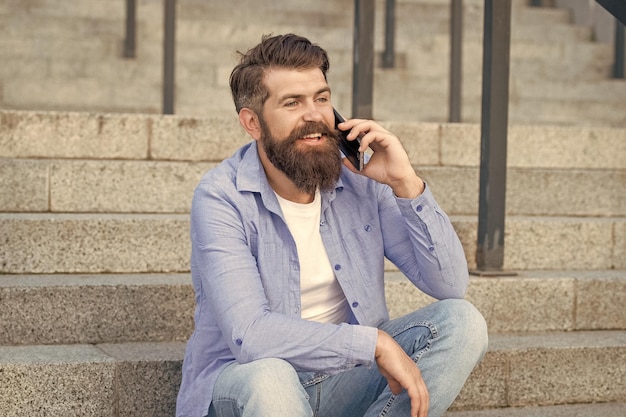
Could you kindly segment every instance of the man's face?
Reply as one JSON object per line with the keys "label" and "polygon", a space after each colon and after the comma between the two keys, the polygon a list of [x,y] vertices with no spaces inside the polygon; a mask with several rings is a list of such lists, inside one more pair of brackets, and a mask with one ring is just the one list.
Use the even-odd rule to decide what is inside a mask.
{"label": "man's face", "polygon": [[259,116],[262,133],[261,140],[262,148],[270,162],[287,176],[302,191],[311,193],[318,189],[331,189],[339,178],[341,167],[341,158],[338,145],[338,138],[334,128],[334,116],[330,99],[330,90],[322,73],[319,69],[302,70],[272,69],[264,76],[269,96],[263,107],[263,114]]}

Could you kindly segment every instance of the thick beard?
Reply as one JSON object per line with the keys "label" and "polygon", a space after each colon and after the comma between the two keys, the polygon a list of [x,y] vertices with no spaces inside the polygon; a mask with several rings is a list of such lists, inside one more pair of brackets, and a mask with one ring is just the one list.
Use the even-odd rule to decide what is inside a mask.
{"label": "thick beard", "polygon": [[[294,129],[287,138],[281,140],[273,137],[265,121],[261,116],[260,123],[262,131],[261,141],[265,152],[270,162],[293,182],[299,190],[311,194],[318,190],[329,190],[334,188],[340,176],[342,163],[338,142],[338,137],[335,131],[330,129],[324,122],[308,122],[301,127]],[[324,146],[299,146],[298,139],[312,133],[321,133],[327,136]]]}

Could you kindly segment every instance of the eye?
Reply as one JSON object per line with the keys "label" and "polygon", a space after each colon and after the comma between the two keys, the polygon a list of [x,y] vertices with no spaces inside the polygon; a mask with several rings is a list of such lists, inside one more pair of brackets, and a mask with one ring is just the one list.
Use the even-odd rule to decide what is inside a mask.
{"label": "eye", "polygon": [[285,107],[295,107],[297,105],[297,101],[289,101],[285,103]]}

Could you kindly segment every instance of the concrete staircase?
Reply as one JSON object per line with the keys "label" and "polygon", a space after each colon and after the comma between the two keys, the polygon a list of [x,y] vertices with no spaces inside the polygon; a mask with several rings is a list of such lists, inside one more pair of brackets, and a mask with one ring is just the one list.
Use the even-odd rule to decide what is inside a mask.
{"label": "concrete staircase", "polygon": [[[261,33],[298,30],[330,50],[332,95],[339,108],[350,109],[352,1],[312,2],[272,1],[260,8],[258,0],[179,1],[177,116],[156,116],[160,108],[161,0],[139,0],[139,58],[127,61],[120,58],[124,6],[122,0],[86,1],[63,4],[49,0],[1,0],[0,85],[0,280],[0,416],[172,416],[185,342],[192,330],[194,302],[189,273],[188,211],[192,192],[201,175],[249,140],[236,122],[227,86],[235,48],[244,49],[259,41]],[[626,414],[626,189],[626,90],[624,82],[609,80],[610,47],[589,42],[589,29],[570,25],[566,12],[550,9],[531,9],[515,0],[512,60],[505,269],[519,272],[515,277],[473,278],[468,295],[486,317],[490,328],[490,349],[450,411],[448,417],[539,416],[622,416]],[[466,0],[464,124],[443,124],[447,114],[447,0],[399,0],[398,5],[398,69],[376,70],[375,115],[402,139],[419,173],[428,181],[443,208],[451,215],[472,268],[476,241],[479,147],[481,1]],[[412,287],[389,265],[387,296],[392,317],[432,301]],[[381,24],[377,24],[377,49],[382,50]]]}
{"label": "concrete staircase", "polygon": [[[121,59],[124,30],[124,0],[101,2],[90,0],[64,6],[53,0],[4,0],[0,7],[0,22],[6,33],[0,41],[0,86],[0,109],[59,110],[158,113],[161,108],[162,30],[162,0],[142,0],[138,2],[138,20],[137,59]],[[233,111],[227,81],[235,59],[234,50],[245,50],[260,40],[261,34],[295,31],[309,37],[329,50],[331,57],[330,77],[336,105],[347,114],[351,106],[353,0],[327,0],[307,3],[282,0],[262,3],[251,0],[180,0],[177,15],[176,113],[190,116],[231,115]],[[611,45],[591,42],[592,28],[571,24],[570,14],[566,10],[528,7],[526,0],[514,0],[512,23],[510,121],[515,124],[626,126],[626,82],[609,79],[612,62]],[[380,120],[447,121],[449,41],[448,36],[449,0],[399,0],[396,7],[397,23],[397,68],[390,70],[375,68],[374,116]],[[475,123],[480,121],[483,0],[464,0],[463,121]],[[376,50],[383,51],[383,0],[377,0]]]}
{"label": "concrete staircase", "polygon": [[[202,173],[248,140],[233,118],[197,118],[174,116],[4,111],[0,115],[0,275],[0,414],[7,416],[44,415],[172,416],[179,380],[184,344],[192,329],[193,295],[188,272],[188,207],[192,191]],[[529,415],[623,415],[626,405],[626,243],[626,189],[626,130],[609,128],[513,126],[510,132],[510,164],[505,269],[520,271],[516,277],[473,278],[468,295],[487,318],[491,333],[490,350],[455,404],[450,416]],[[479,126],[387,121],[386,126],[400,135],[421,174],[429,181],[443,208],[450,213],[466,250],[470,267],[474,264]],[[393,317],[432,301],[411,287],[398,272],[389,267],[387,295]]]}

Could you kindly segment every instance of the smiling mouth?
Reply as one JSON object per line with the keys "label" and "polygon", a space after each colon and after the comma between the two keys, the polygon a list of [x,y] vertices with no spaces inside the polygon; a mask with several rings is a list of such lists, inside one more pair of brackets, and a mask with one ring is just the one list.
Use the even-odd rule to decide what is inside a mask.
{"label": "smiling mouth", "polygon": [[312,141],[318,141],[322,138],[323,134],[321,133],[313,133],[308,135],[307,135],[300,138],[301,140]]}

